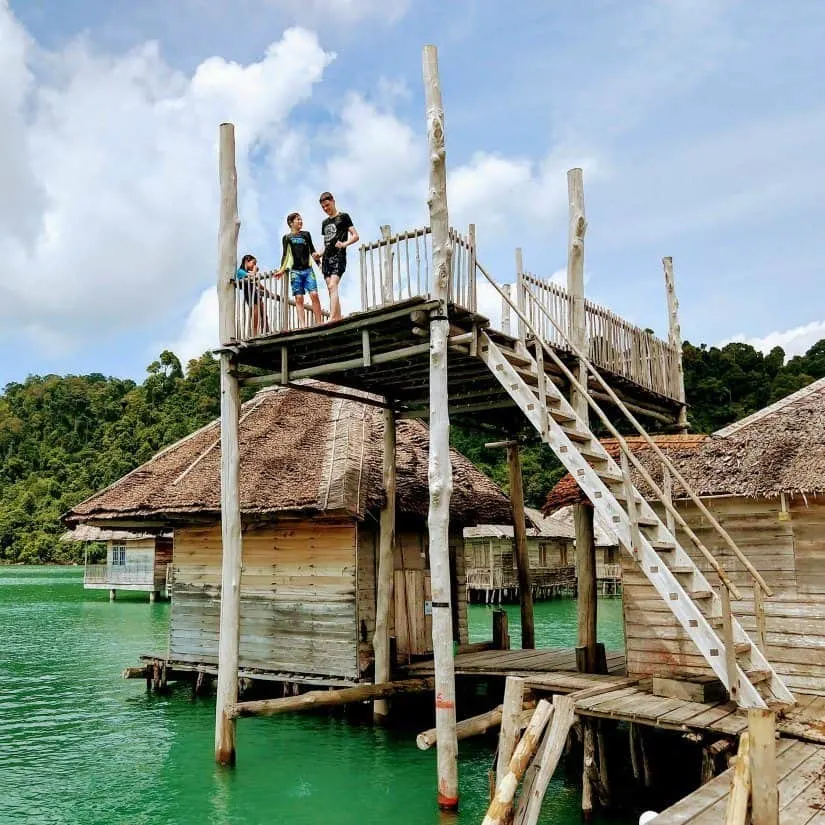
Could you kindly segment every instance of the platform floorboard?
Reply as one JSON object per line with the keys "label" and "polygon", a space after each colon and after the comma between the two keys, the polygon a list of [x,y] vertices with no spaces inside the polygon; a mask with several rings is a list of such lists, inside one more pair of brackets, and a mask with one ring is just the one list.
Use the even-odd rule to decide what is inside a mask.
{"label": "platform floorboard", "polygon": [[[825,749],[822,745],[782,738],[777,745],[777,772],[779,785],[780,825],[810,825],[824,821],[825,803]],[[723,825],[730,786],[732,769],[729,769],[661,813],[652,821],[651,825]]]}

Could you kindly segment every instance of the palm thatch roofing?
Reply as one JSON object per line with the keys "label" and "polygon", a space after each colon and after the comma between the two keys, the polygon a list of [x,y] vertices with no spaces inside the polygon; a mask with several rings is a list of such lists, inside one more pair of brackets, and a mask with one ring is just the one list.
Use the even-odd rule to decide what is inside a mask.
{"label": "palm thatch roofing", "polygon": [[[745,418],[710,435],[656,436],[654,440],[669,457],[696,493],[703,497],[732,496],[755,498],[774,498],[783,495],[812,495],[825,492],[825,377]],[[566,474],[550,492],[543,509],[545,513],[551,513],[563,506],[584,501],[584,497],[574,479]],[[632,449],[653,479],[660,487],[663,475],[660,461],[640,438],[628,439]],[[644,496],[652,496],[652,492],[633,468],[633,481]],[[615,439],[602,440],[608,451],[617,458],[619,450]],[[678,486],[674,485],[673,498],[685,497]]]}
{"label": "palm thatch roofing", "polygon": [[[263,518],[283,515],[348,514],[360,519],[385,501],[382,478],[383,446],[383,417],[381,409],[369,403],[319,394],[316,390],[333,387],[314,381],[316,393],[293,388],[264,389],[242,406],[240,422],[240,502],[244,517]],[[63,517],[69,527],[86,521],[104,527],[150,522],[171,524],[220,515],[220,421],[215,421],[162,451],[106,489],[81,502]],[[427,475],[429,433],[421,421],[397,421],[397,510],[399,517],[426,518],[429,502]],[[451,519],[458,527],[490,520],[512,520],[509,501],[495,484],[462,455],[452,449],[453,477]]]}

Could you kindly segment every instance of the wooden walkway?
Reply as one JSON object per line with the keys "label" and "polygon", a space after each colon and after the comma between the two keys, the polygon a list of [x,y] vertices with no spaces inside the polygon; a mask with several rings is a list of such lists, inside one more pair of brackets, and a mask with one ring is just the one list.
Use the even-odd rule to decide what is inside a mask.
{"label": "wooden walkway", "polygon": [[[781,738],[777,747],[777,775],[779,790],[779,825],[825,825],[825,747],[811,743]],[[723,825],[733,769],[729,769],[664,811],[652,821],[651,825]]]}
{"label": "wooden walkway", "polygon": [[[528,677],[543,673],[554,675],[558,672],[576,672],[575,650],[571,648],[552,648],[536,650],[490,650],[468,653],[460,653],[455,656],[455,672],[457,676],[506,676],[511,675]],[[621,652],[607,651],[608,671],[614,675],[623,675],[625,671],[625,657]],[[428,660],[405,666],[404,671],[411,676],[416,675],[432,675],[434,671],[433,660]],[[582,674],[584,678],[592,680],[594,676]],[[591,680],[586,686],[590,687],[594,684]],[[570,692],[558,690],[553,692]]]}

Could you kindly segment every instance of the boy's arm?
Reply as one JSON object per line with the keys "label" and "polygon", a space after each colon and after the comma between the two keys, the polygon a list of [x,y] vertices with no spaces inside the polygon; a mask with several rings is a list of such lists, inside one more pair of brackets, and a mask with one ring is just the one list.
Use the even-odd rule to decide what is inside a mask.
{"label": "boy's arm", "polygon": [[348,232],[348,236],[347,245],[352,245],[356,243],[361,239],[354,225],[350,225]]}
{"label": "boy's arm", "polygon": [[284,235],[282,238],[282,258],[279,267],[275,273],[276,278],[280,276],[286,268],[287,264],[288,247],[289,245],[288,236]]}

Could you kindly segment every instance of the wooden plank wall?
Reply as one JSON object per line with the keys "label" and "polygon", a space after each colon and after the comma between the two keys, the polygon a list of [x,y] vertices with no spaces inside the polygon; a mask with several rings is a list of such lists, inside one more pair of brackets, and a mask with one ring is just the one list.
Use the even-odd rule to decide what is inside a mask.
{"label": "wooden plank wall", "polygon": [[[356,597],[356,527],[353,519],[280,522],[244,530],[243,543],[244,570],[241,586],[241,621],[240,666],[282,672],[331,676],[356,679],[358,675]],[[170,655],[177,660],[213,663],[217,658],[221,549],[220,524],[176,530],[174,552],[175,581],[170,620]]]}
{"label": "wooden plank wall", "polygon": [[126,565],[144,565],[148,566],[152,565],[155,551],[155,538],[151,537],[146,538],[122,540],[110,540],[107,544],[107,564],[112,565],[112,550],[115,545],[123,545],[126,549]]}
{"label": "wooden plank wall", "polygon": [[[805,581],[825,581],[825,507],[822,499],[796,497],[789,503],[790,519],[780,520],[780,500],[734,498],[706,499],[706,504],[765,578],[775,595],[765,600],[767,657],[792,689],[825,693],[825,593],[805,593]],[[622,553],[625,628],[626,632],[628,672],[635,675],[654,673],[710,673],[708,666],[647,580],[638,572],[626,553]],[[693,506],[680,501],[679,509],[699,537],[716,556],[743,594],[743,600],[731,602],[734,613],[748,632],[755,637],[756,625],[751,577]],[[713,585],[718,587],[718,579],[680,531],[680,539]],[[801,558],[802,570],[796,567]]]}
{"label": "wooden plank wall", "polygon": [[374,662],[373,638],[375,630],[378,563],[378,527],[373,521],[369,520],[358,524],[357,529],[357,561],[356,574],[357,588],[358,644],[358,652],[359,674],[363,674],[373,666]]}

